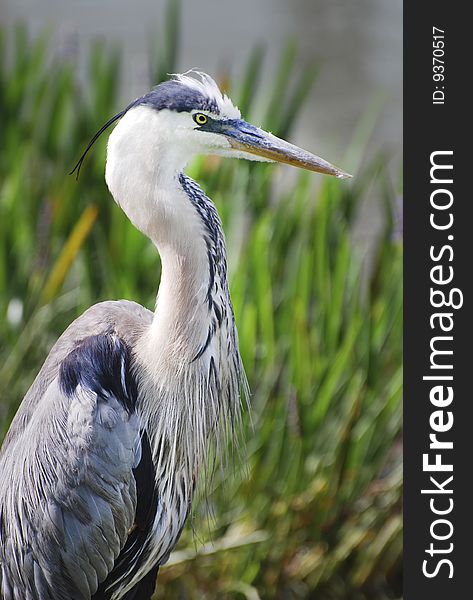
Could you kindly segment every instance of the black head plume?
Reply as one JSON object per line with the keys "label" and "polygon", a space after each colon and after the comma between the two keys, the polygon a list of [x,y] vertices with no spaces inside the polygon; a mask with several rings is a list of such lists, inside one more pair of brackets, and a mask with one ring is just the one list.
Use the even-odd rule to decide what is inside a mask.
{"label": "black head plume", "polygon": [[115,115],[104,124],[94,135],[88,144],[85,150],[72,170],[69,174],[71,175],[76,171],[76,180],[78,179],[82,164],[88,152],[95,142],[106,129],[125,114],[131,106],[131,105]]}
{"label": "black head plume", "polygon": [[178,112],[189,111],[193,109],[208,110],[218,113],[218,106],[214,98],[208,97],[201,91],[178,79],[163,82],[158,85],[149,92],[130,103],[125,109],[118,113],[109,120],[97,131],[88,144],[85,150],[76,164],[70,174],[76,173],[76,179],[78,179],[82,164],[88,152],[95,142],[108,127],[127,113],[132,108],[136,106],[143,105],[149,106],[156,110],[166,109]]}

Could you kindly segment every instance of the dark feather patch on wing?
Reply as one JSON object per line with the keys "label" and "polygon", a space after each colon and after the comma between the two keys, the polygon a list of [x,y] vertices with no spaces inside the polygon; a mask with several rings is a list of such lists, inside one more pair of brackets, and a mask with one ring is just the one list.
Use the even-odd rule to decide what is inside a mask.
{"label": "dark feather patch on wing", "polygon": [[62,391],[67,397],[72,397],[78,385],[96,393],[98,397],[106,400],[108,396],[113,395],[124,407],[130,413],[134,410],[138,394],[136,382],[131,370],[131,362],[130,351],[124,342],[113,334],[102,334],[84,338],[69,354],[61,364],[59,375],[59,384]]}
{"label": "dark feather patch on wing", "polygon": [[[146,552],[142,557],[142,552],[146,546],[146,542],[157,512],[158,496],[155,487],[155,472],[149,440],[146,433],[142,431],[141,440],[141,459],[138,465],[133,471],[136,483],[137,495],[137,502],[135,522],[124,546],[115,562],[112,570],[105,581],[100,586],[92,600],[108,600],[116,589],[120,589],[120,584],[113,583],[121,580],[125,582],[135,575],[141,565],[142,560],[146,558]],[[151,597],[154,587],[157,571],[157,565],[151,571],[154,575],[147,575],[125,595],[125,598],[144,600]],[[143,592],[146,588],[148,596]]]}
{"label": "dark feather patch on wing", "polygon": [[159,567],[157,564],[153,569],[146,574],[145,577],[128,592],[127,592],[123,598],[123,600],[150,600],[154,592],[156,585],[156,581],[158,573]]}

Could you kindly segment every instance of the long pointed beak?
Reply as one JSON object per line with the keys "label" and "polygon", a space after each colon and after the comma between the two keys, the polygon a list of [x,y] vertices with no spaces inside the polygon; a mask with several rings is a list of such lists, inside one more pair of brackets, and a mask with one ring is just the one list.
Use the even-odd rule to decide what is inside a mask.
{"label": "long pointed beak", "polygon": [[301,168],[334,176],[341,179],[348,178],[352,176],[323,159],[242,120],[227,120],[225,121],[213,121],[211,130],[225,135],[233,149],[261,157],[267,160],[289,164]]}

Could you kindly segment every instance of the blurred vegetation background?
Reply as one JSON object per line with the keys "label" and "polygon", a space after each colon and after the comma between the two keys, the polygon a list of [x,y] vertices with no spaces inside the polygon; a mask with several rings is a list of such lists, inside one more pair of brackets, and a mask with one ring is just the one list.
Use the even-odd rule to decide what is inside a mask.
{"label": "blurred vegetation background", "polygon": [[[283,180],[279,167],[205,157],[196,159],[188,170],[215,202],[223,221],[228,245],[231,290],[242,355],[252,391],[252,421],[245,419],[246,441],[242,459],[215,475],[210,492],[201,493],[177,549],[159,574],[156,598],[185,599],[212,598],[358,600],[381,600],[401,597],[401,400],[402,248],[399,229],[398,186],[385,167],[386,157],[379,152],[367,164],[363,157],[375,116],[372,109],[364,116],[339,165],[357,176],[348,183],[289,170]],[[118,50],[99,44],[91,48],[86,85],[79,83],[73,64],[50,57],[47,33],[31,40],[22,26],[13,32],[0,32],[0,438],[5,434],[12,416],[55,340],[69,323],[91,304],[104,299],[129,298],[153,309],[159,276],[159,258],[151,244],[133,228],[111,198],[103,181],[106,135],[98,141],[77,181],[67,174],[92,135],[116,110],[122,61]],[[272,90],[258,86],[265,61],[261,47],[249,52],[247,64],[239,82],[222,76],[220,82],[250,122],[255,98],[266,109],[260,125],[287,139],[317,77],[317,65],[296,79],[297,48],[289,43],[272,78]],[[375,240],[368,267],[358,257],[352,234],[366,195],[375,195],[384,213],[383,228]],[[152,53],[154,84],[176,70],[179,23],[177,4],[169,4],[161,47]]]}

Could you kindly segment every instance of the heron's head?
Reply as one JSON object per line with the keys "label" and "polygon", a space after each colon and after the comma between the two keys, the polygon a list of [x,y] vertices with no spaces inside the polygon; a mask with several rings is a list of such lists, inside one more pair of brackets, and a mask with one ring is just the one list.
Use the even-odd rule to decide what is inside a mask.
{"label": "heron's head", "polygon": [[297,147],[241,119],[240,112],[226,95],[222,93],[213,79],[202,72],[192,71],[183,75],[175,75],[171,80],[160,84],[151,91],[133,102],[124,110],[113,117],[94,137],[77,166],[79,170],[86,152],[101,133],[116,120],[121,120],[110,137],[108,146],[107,181],[113,165],[120,163],[120,169],[132,168],[132,161],[138,160],[149,172],[164,171],[180,171],[192,156],[199,154],[214,154],[229,157],[284,163],[341,178],[351,177],[321,158]]}

